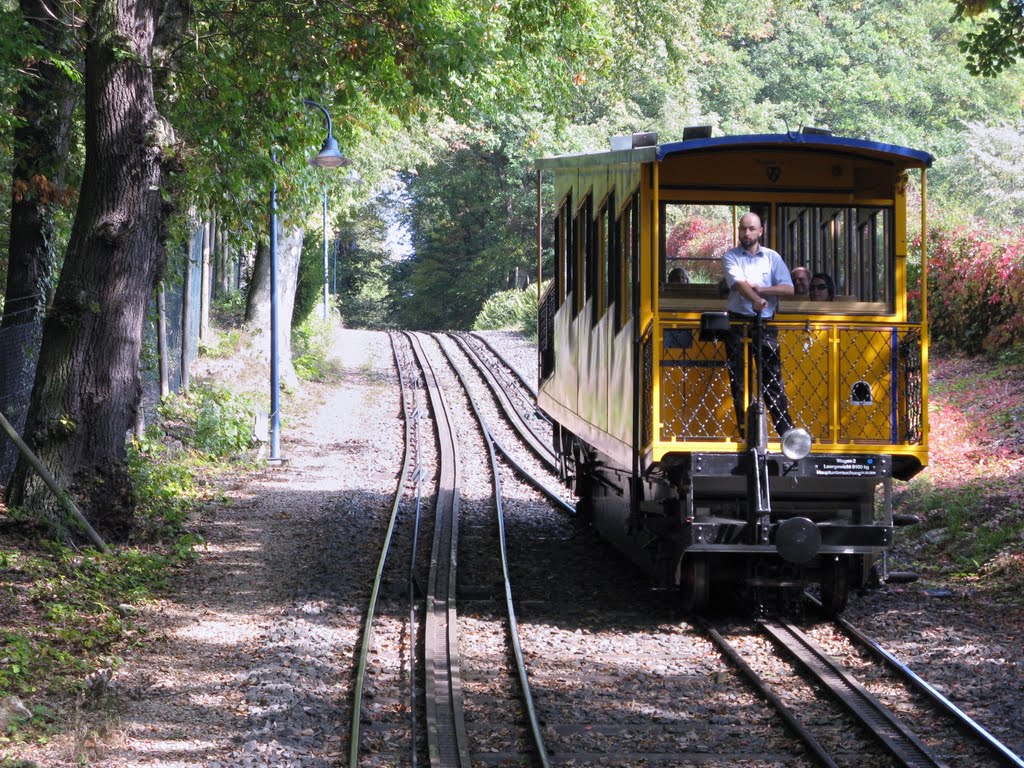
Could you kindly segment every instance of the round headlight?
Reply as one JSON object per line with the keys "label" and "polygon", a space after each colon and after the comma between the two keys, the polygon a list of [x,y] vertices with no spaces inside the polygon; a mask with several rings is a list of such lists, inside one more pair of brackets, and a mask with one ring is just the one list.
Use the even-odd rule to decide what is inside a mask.
{"label": "round headlight", "polygon": [[801,428],[791,428],[782,435],[782,451],[785,456],[793,460],[798,460],[807,456],[811,450],[812,439],[809,433],[805,430]]}

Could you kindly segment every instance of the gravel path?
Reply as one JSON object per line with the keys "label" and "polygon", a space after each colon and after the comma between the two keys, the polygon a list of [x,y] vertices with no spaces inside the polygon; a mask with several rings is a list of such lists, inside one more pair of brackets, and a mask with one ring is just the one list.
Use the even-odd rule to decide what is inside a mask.
{"label": "gravel path", "polygon": [[[309,389],[307,412],[286,414],[281,451],[288,464],[264,469],[225,490],[226,502],[208,508],[196,524],[208,543],[176,593],[143,610],[152,640],[131,655],[105,686],[98,682],[96,699],[80,722],[45,746],[12,746],[0,758],[34,760],[40,767],[87,765],[99,768],[203,768],[265,766],[316,768],[346,764],[352,665],[368,589],[392,501],[402,439],[398,386],[386,334],[347,330],[340,333],[333,351],[343,369],[339,386]],[[981,601],[964,592],[940,592],[911,585],[851,600],[849,618],[879,638],[1014,748],[1024,752],[1024,729],[1018,720],[1024,687],[1019,629],[1024,622],[1020,601]],[[535,377],[536,352],[513,334],[488,334],[529,379]],[[527,610],[523,622],[536,647],[547,649],[546,632],[566,637],[555,616]],[[611,691],[621,686],[620,675],[663,674],[672,660],[633,658],[628,669],[607,670]],[[533,658],[541,681],[562,680],[569,672],[553,654]],[[579,584],[550,584],[551,591],[579,589]],[[614,621],[605,631],[615,635]]]}

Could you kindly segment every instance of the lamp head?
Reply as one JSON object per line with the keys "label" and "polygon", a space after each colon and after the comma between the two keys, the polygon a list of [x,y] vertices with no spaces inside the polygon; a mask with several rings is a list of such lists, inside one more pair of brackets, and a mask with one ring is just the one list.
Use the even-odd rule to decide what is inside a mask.
{"label": "lamp head", "polygon": [[344,166],[350,164],[351,161],[340,152],[337,142],[333,136],[329,134],[325,140],[319,153],[314,157],[308,158],[309,165],[324,168],[335,168]]}

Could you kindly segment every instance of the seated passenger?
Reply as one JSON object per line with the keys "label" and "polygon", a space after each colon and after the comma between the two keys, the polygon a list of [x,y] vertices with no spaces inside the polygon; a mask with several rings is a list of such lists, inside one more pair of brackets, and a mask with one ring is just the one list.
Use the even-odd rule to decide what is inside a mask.
{"label": "seated passenger", "polygon": [[809,270],[806,267],[797,265],[791,271],[791,275],[794,288],[794,297],[805,299],[809,297],[809,288],[811,279]]}
{"label": "seated passenger", "polygon": [[669,272],[667,279],[667,283],[671,285],[674,284],[690,284],[690,278],[686,270],[681,267],[676,267]]}
{"label": "seated passenger", "polygon": [[835,284],[832,278],[826,273],[820,272],[814,274],[810,280],[809,291],[811,301],[832,301],[835,297]]}

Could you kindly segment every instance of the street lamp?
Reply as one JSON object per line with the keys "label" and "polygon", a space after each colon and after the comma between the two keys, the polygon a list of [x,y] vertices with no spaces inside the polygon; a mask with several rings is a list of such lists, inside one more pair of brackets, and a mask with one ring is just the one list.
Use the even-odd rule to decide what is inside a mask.
{"label": "street lamp", "polygon": [[[313,167],[330,168],[342,167],[349,164],[350,160],[344,157],[339,150],[337,143],[332,134],[332,122],[328,111],[320,104],[310,99],[306,99],[303,104],[319,108],[325,116],[328,134],[318,155],[307,159],[308,164]],[[329,272],[328,249],[328,207],[327,186],[325,181],[323,188],[322,202],[323,218],[323,267],[324,271],[323,290],[323,319],[327,322],[329,315]]]}
{"label": "street lamp", "polygon": [[326,120],[327,136],[318,155],[308,161],[312,165],[323,168],[334,168],[348,165],[351,161],[342,155],[332,132],[332,121],[329,113],[322,105],[310,99],[305,99],[303,103],[308,106],[316,107],[322,111]]}
{"label": "street lamp", "polygon": [[[277,205],[277,187],[276,175],[273,181],[270,202],[270,321],[271,329],[270,372],[271,381],[270,386],[271,411],[270,418],[270,463],[281,463],[280,450],[280,396],[278,278],[278,228]],[[320,109],[326,118],[327,136],[318,155],[308,160],[311,165],[324,168],[334,168],[347,165],[351,162],[341,154],[337,142],[333,136],[331,118],[325,107],[307,98],[303,103],[308,106],[314,106]],[[324,193],[324,248],[326,269],[326,225],[327,209],[325,184]],[[272,153],[272,162],[277,163],[276,155]]]}

